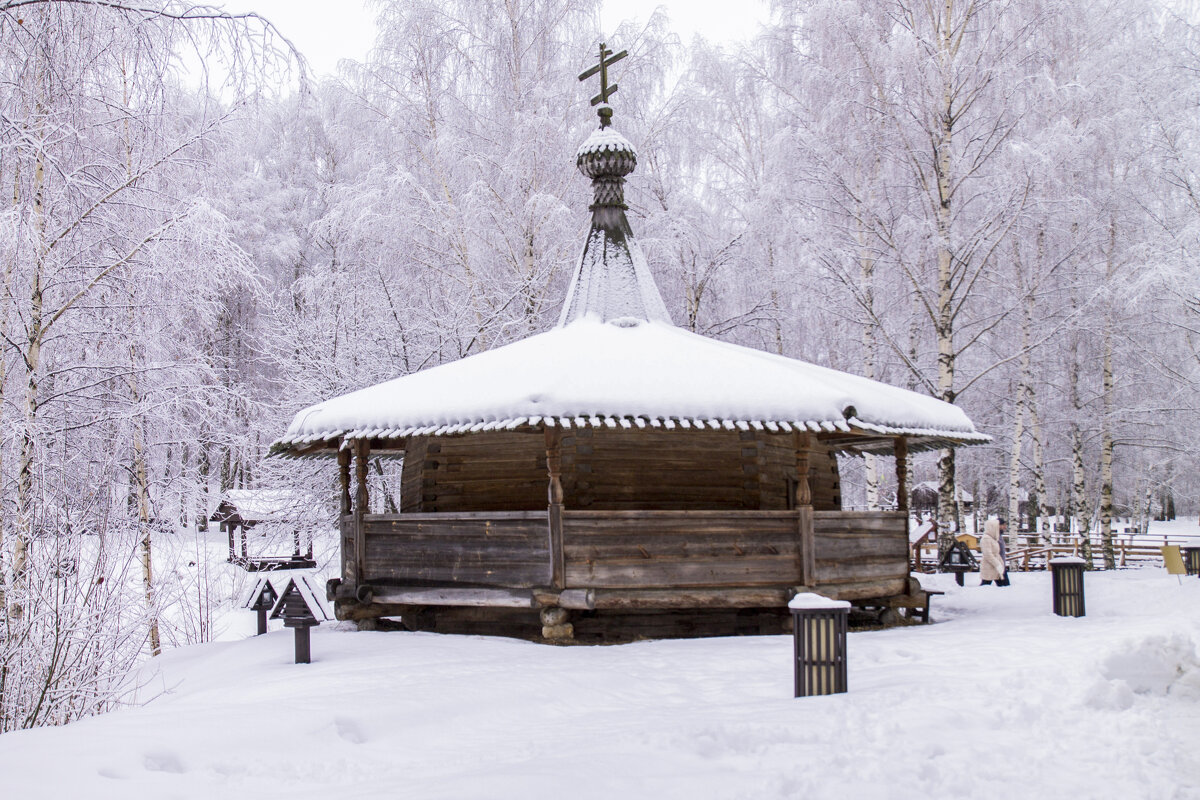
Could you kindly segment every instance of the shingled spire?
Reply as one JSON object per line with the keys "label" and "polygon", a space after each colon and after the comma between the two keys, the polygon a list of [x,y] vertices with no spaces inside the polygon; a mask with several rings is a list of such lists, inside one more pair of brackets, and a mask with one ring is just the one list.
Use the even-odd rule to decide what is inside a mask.
{"label": "shingled spire", "polygon": [[560,327],[585,317],[620,325],[635,325],[641,322],[653,321],[671,324],[671,320],[627,220],[623,191],[625,179],[636,167],[636,153],[631,143],[611,127],[612,108],[606,103],[618,86],[607,82],[607,67],[627,55],[626,50],[614,55],[601,43],[599,64],[579,75],[580,81],[600,73],[601,91],[591,100],[598,108],[600,126],[577,150],[577,168],[593,182],[592,224],[578,267],[573,277],[559,322]]}

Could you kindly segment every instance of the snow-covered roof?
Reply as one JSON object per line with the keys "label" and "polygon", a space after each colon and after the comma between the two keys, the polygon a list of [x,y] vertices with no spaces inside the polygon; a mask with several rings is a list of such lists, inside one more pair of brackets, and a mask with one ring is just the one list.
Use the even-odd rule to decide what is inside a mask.
{"label": "snow-covered roof", "polygon": [[[247,522],[256,521],[281,520],[308,506],[308,499],[303,494],[287,489],[232,489],[225,492],[222,501],[227,503],[235,509],[238,517]],[[221,515],[219,511],[213,515],[214,519]]]}
{"label": "snow-covered roof", "polygon": [[576,165],[593,183],[592,225],[555,329],[497,349],[395,379],[314,405],[299,412],[272,452],[302,452],[327,448],[339,439],[393,439],[517,428],[525,425],[748,429],[856,434],[863,438],[833,443],[836,447],[867,449],[891,447],[886,436],[906,435],[911,449],[988,441],[957,406],[869,379],[705,337],[674,327],[624,212],[623,182],[637,164],[631,144],[608,126],[600,128],[580,148]]}
{"label": "snow-covered roof", "polygon": [[966,441],[986,441],[960,408],[926,396],[853,375],[745,347],[709,339],[661,322],[642,322],[627,326],[586,318],[528,339],[325,401],[299,412],[279,444],[289,445],[336,438],[388,438],[510,428],[539,423],[564,426],[757,428],[775,431],[802,430],[823,433],[860,431]]}
{"label": "snow-covered roof", "polygon": [[324,597],[324,590],[315,574],[307,572],[289,571],[268,574],[263,580],[269,581],[278,594],[278,599],[270,613],[270,618],[275,619],[282,616],[284,608],[283,603],[285,595],[293,582],[318,622],[335,619]]}

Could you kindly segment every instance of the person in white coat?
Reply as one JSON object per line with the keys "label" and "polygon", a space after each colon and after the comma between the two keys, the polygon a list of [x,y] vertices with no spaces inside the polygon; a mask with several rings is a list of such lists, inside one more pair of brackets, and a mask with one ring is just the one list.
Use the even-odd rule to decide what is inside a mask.
{"label": "person in white coat", "polygon": [[986,520],[983,536],[980,541],[981,555],[980,573],[981,577],[981,585],[987,585],[1008,586],[1009,582],[1006,574],[1005,553],[1005,547],[1003,536],[1004,521],[994,518]]}

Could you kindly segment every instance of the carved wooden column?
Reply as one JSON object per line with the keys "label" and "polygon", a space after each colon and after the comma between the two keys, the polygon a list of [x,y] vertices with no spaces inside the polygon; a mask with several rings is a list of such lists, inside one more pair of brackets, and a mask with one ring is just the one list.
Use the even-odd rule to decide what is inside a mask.
{"label": "carved wooden column", "polygon": [[357,440],[354,444],[356,491],[353,507],[354,538],[356,583],[362,583],[365,578],[365,538],[364,517],[366,513],[369,499],[367,484],[369,445],[366,440]]}
{"label": "carved wooden column", "polygon": [[809,433],[795,433],[794,440],[796,460],[795,508],[797,512],[801,582],[805,587],[815,588],[815,550],[813,520],[812,495],[809,479],[810,468],[809,457],[811,442]]}
{"label": "carved wooden column", "polygon": [[560,591],[565,585],[564,576],[565,566],[564,562],[562,522],[564,494],[561,479],[562,456],[561,447],[562,434],[560,428],[547,425],[544,429],[549,482],[548,487],[548,514],[549,546],[551,562],[551,585]]}
{"label": "carved wooden column", "polygon": [[337,454],[339,493],[339,515],[338,526],[340,538],[340,574],[343,581],[352,585],[356,580],[356,576],[348,572],[348,567],[352,568],[354,562],[348,558],[350,550],[353,546],[352,531],[347,524],[347,518],[351,513],[350,474],[351,450],[346,446],[341,446]]}
{"label": "carved wooden column", "polygon": [[[562,433],[560,427],[547,425],[544,428],[548,476],[548,524],[551,567],[551,583],[554,589],[561,591],[565,586],[565,567],[563,547],[563,501],[564,495],[561,479],[562,455]],[[572,640],[574,631],[569,610],[559,607],[547,607],[540,610],[543,638],[553,640]]]}
{"label": "carved wooden column", "polygon": [[897,509],[907,515],[909,509],[907,480],[908,464],[908,451],[906,437],[899,436],[895,440],[894,447],[896,478],[897,482]]}

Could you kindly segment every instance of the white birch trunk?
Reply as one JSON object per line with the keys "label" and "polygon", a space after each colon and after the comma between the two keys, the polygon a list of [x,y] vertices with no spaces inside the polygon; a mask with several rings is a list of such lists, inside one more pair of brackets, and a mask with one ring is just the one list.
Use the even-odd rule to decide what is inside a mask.
{"label": "white birch trunk", "polygon": [[[1116,564],[1113,540],[1113,457],[1114,441],[1112,428],[1114,379],[1113,370],[1113,313],[1110,307],[1106,314],[1103,336],[1102,376],[1103,388],[1101,426],[1100,497],[1100,530],[1102,551],[1105,569],[1115,569]],[[1110,286],[1115,272],[1116,222],[1110,222],[1109,250],[1107,260],[1106,278]]]}
{"label": "white birch trunk", "polygon": [[1020,474],[1022,442],[1024,434],[1025,400],[1024,385],[1017,387],[1008,481],[1008,520],[1010,530],[1015,532],[1018,528],[1020,495]]}
{"label": "white birch trunk", "polygon": [[[950,66],[954,49],[952,37],[953,0],[945,0],[939,40],[939,67],[942,78],[942,102],[939,117],[939,135],[935,145],[936,158],[934,163],[938,201],[936,212],[937,230],[936,254],[938,290],[935,326],[938,355],[938,397],[946,402],[955,403],[954,382],[955,368],[953,304],[954,297],[951,204],[952,198],[951,151],[953,140],[953,86]],[[955,499],[956,463],[954,448],[941,450],[939,461],[939,517],[942,522],[938,553],[943,554],[952,543],[961,526]]]}

